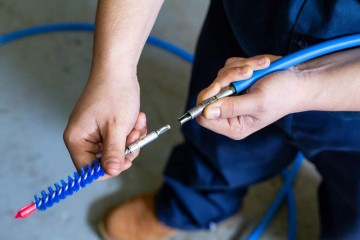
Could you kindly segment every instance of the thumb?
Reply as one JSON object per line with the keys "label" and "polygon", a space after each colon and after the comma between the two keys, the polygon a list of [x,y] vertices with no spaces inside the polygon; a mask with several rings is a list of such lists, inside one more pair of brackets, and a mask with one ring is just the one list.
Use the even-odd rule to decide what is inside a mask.
{"label": "thumb", "polygon": [[223,119],[236,117],[242,115],[251,115],[256,111],[257,105],[256,97],[252,96],[255,94],[247,94],[245,95],[235,96],[223,98],[217,101],[210,105],[205,109],[203,114],[205,118],[209,120],[218,119]]}
{"label": "thumb", "polygon": [[108,126],[105,131],[102,135],[104,137],[103,142],[102,159],[102,163],[105,170],[107,174],[111,176],[115,176],[121,173],[124,169],[124,157],[125,143],[126,135],[122,128],[115,126],[111,126],[113,127]]}

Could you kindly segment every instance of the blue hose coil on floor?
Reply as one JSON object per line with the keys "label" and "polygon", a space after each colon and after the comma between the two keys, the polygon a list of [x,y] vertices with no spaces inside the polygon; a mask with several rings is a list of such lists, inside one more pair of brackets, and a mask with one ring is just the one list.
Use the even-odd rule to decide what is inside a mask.
{"label": "blue hose coil on floor", "polygon": [[262,234],[280,206],[286,196],[288,200],[289,228],[289,234],[288,232],[289,239],[296,239],[296,207],[294,195],[293,191],[291,186],[296,177],[296,176],[299,171],[304,158],[304,156],[300,153],[298,153],[290,170],[286,171],[282,174],[284,177],[284,182],[278,193],[267,211],[260,222],[246,239],[250,240],[254,240],[259,239]]}
{"label": "blue hose coil on floor", "polygon": [[[49,33],[71,31],[78,31],[93,32],[95,28],[94,24],[88,23],[61,23],[59,24],[54,24],[42,25],[16,31],[0,36],[0,46],[10,42],[34,35]],[[193,55],[174,45],[150,35],[147,40],[147,43],[156,46],[165,50],[186,61],[192,63],[194,59]]]}

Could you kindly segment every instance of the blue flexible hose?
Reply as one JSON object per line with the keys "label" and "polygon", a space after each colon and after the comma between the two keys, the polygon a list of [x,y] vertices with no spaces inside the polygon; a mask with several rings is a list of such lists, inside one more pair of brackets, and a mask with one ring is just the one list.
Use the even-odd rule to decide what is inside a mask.
{"label": "blue flexible hose", "polygon": [[297,218],[296,203],[294,191],[292,187],[289,187],[287,193],[288,214],[288,239],[290,240],[294,240],[296,239],[297,227]]}
{"label": "blue flexible hose", "polygon": [[[10,42],[34,35],[49,33],[57,32],[70,31],[78,31],[93,32],[95,28],[94,24],[88,23],[62,23],[58,24],[54,24],[42,25],[24,29],[16,31],[6,34],[0,36],[0,46]],[[194,59],[193,55],[182,49],[174,45],[150,35],[147,40],[147,43],[155,46],[165,50],[186,61],[192,63]]]}
{"label": "blue flexible hose", "polygon": [[194,56],[191,54],[185,51],[174,45],[162,40],[150,35],[147,40],[147,43],[158,47],[167,51],[190,63],[193,63],[194,59]]}
{"label": "blue flexible hose", "polygon": [[94,24],[86,23],[62,23],[58,24],[53,24],[41,25],[28,28],[8,33],[0,36],[0,46],[10,42],[34,35],[41,34],[56,32],[69,31],[82,31],[93,32],[95,27],[94,28]]}
{"label": "blue flexible hose", "polygon": [[301,50],[295,52],[285,56],[271,63],[269,67],[265,69],[255,71],[253,75],[249,79],[237,81],[230,84],[235,87],[236,93],[241,93],[252,85],[258,80],[271,73],[278,71],[285,70],[289,68],[314,58],[330,53],[354,47],[360,46],[360,34],[353,34],[346,36],[337,38],[320,43]]}
{"label": "blue flexible hose", "polygon": [[[289,190],[301,166],[301,164],[304,158],[302,154],[298,153],[291,169],[286,175],[285,180],[283,184],[268,210],[263,217],[261,221],[250,234],[247,239],[250,240],[257,240],[262,234],[280,206],[282,202]],[[296,218],[295,208],[294,210],[295,202],[289,204],[289,213],[291,220],[290,222],[293,223]],[[296,228],[291,224],[292,230],[289,230],[291,237],[296,233]],[[294,199],[291,193],[290,195],[290,199],[288,194],[288,200],[293,201]],[[294,239],[296,238],[288,238],[290,239]]]}
{"label": "blue flexible hose", "polygon": [[[291,189],[291,184],[295,177],[301,163],[298,156],[293,168],[287,176],[284,184],[274,201],[274,203],[268,211],[261,222],[258,227],[256,227],[249,239],[257,239],[263,232],[273,216],[281,202],[286,192],[287,192],[287,196],[289,209],[289,222],[294,223],[294,224],[289,224],[289,239],[295,239],[296,228],[296,222],[295,201],[293,193]],[[7,43],[27,37],[39,34],[67,31],[83,31],[90,32],[94,31],[94,24],[88,23],[61,23],[59,24],[54,24],[42,25],[24,29],[6,34],[0,36],[0,46],[4,45]],[[150,35],[146,42],[169,52],[190,63],[192,63],[194,59],[193,55],[185,51],[180,48]]]}

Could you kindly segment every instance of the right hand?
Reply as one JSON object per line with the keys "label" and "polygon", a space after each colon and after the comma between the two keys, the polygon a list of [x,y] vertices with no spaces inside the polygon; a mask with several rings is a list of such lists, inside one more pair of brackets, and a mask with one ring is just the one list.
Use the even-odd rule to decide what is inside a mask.
{"label": "right hand", "polygon": [[130,154],[125,157],[124,152],[126,146],[146,135],[147,128],[145,114],[139,111],[140,107],[140,92],[136,74],[127,74],[123,72],[115,71],[92,71],[88,82],[70,116],[69,121],[64,133],[64,140],[73,161],[77,169],[83,167],[87,164],[91,164],[98,154],[102,153],[102,164],[108,177],[117,175],[130,167],[132,162],[137,156],[139,151]]}
{"label": "right hand", "polygon": [[[197,122],[202,126],[212,131],[223,135],[235,140],[240,140],[276,121],[287,114],[299,111],[305,97],[303,83],[303,76],[292,68],[285,70],[270,74],[259,80],[249,88],[246,94],[222,98],[206,107],[202,114],[197,117]],[[269,67],[271,61],[277,60],[280,56],[268,55],[261,55],[247,58],[231,58],[227,60],[224,67],[219,71],[217,76],[213,83],[198,94],[197,104],[215,95],[222,89],[228,86],[234,81],[247,79],[251,77],[254,70],[264,69]]]}

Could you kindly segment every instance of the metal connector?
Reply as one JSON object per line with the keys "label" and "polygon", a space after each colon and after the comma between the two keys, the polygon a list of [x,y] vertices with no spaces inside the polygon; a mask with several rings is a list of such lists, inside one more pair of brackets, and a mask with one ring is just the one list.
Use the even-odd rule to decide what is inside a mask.
{"label": "metal connector", "polygon": [[207,106],[216,101],[220,99],[234,94],[235,93],[235,89],[233,86],[229,86],[214,96],[210,98],[205,100],[198,105],[193,108],[189,110],[183,115],[179,118],[178,119],[178,120],[180,123],[182,125],[190,120],[195,118],[200,115]]}
{"label": "metal connector", "polygon": [[159,136],[171,129],[170,125],[167,125],[163,127],[156,131],[154,131],[150,133],[144,137],[135,142],[128,146],[125,150],[125,156],[139,149],[153,141],[159,137],[157,136]]}

